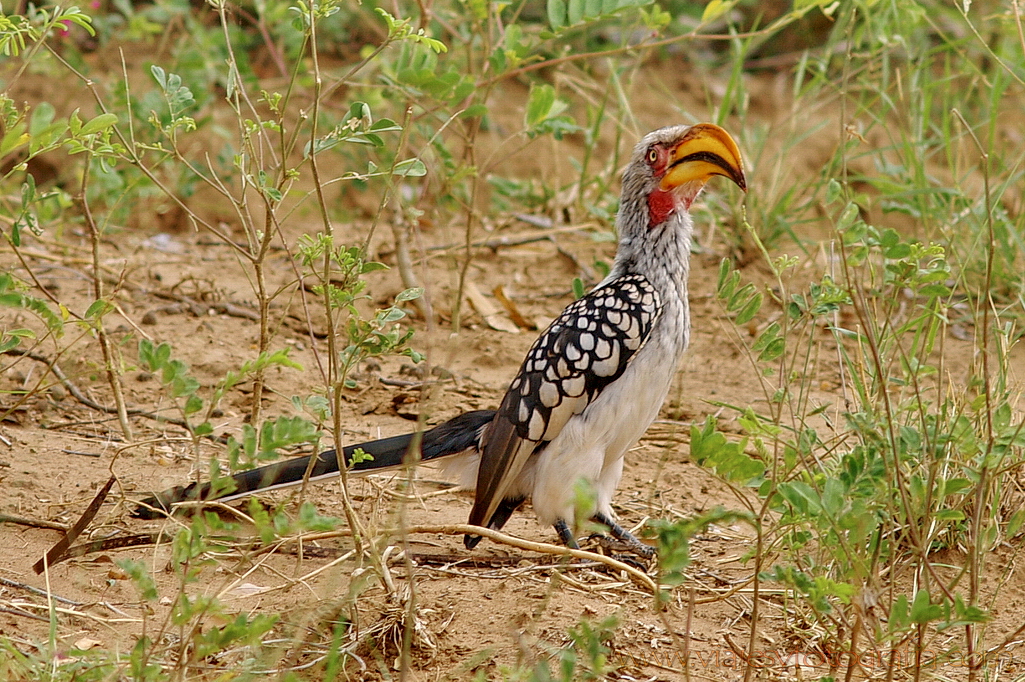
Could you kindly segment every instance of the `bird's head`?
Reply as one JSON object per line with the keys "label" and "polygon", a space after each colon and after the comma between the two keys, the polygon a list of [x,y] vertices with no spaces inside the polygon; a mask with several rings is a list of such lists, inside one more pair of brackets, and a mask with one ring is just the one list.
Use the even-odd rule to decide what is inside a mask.
{"label": "bird's head", "polygon": [[688,209],[708,180],[717,175],[726,177],[746,191],[746,184],[740,152],[732,137],[719,126],[707,123],[690,126],[672,126],[659,129],[647,134],[637,145],[623,178],[623,202],[633,204],[632,211],[638,219],[643,212],[647,227],[655,227],[667,221],[674,213]]}

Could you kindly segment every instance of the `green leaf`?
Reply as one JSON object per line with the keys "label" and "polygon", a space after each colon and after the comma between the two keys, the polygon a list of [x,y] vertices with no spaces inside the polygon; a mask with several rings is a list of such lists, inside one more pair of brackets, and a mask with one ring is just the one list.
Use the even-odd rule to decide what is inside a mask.
{"label": "green leaf", "polygon": [[740,273],[736,271],[732,271],[724,280],[718,288],[717,294],[720,299],[726,301],[732,299],[735,290],[740,281]]}
{"label": "green leaf", "polygon": [[156,361],[155,367],[162,369],[169,364],[171,352],[171,345],[167,342],[162,342],[155,350],[154,357]]}
{"label": "green leaf", "polygon": [[167,84],[166,71],[162,67],[155,65],[151,65],[151,73],[163,90],[167,90]]}
{"label": "green leaf", "polygon": [[3,353],[19,346],[22,339],[36,339],[35,333],[31,329],[18,328],[20,329],[0,330],[0,353]]}
{"label": "green leaf", "polygon": [[585,0],[568,0],[567,15],[569,25],[574,25],[581,22],[584,17],[584,6]]}
{"label": "green leaf", "polygon": [[830,179],[827,184],[826,193],[826,203],[833,203],[842,197],[843,191],[842,185],[835,179]]}
{"label": "green leaf", "polygon": [[735,4],[735,0],[710,0],[710,2],[706,5],[701,18],[701,23],[706,23],[714,21],[731,10]]}
{"label": "green leaf", "polygon": [[728,258],[723,258],[720,262],[717,284],[717,291],[721,292],[732,270],[731,264]]}
{"label": "green leaf", "polygon": [[926,297],[935,298],[945,298],[950,296],[951,292],[950,288],[943,284],[937,283],[933,283],[920,288],[919,294]]}
{"label": "green leaf", "polygon": [[899,632],[905,630],[910,623],[909,612],[909,606],[907,596],[901,593],[894,601],[888,620],[888,625],[891,632]]}
{"label": "green leaf", "polygon": [[427,170],[425,164],[418,158],[410,158],[397,163],[392,171],[394,175],[402,177],[421,177],[427,174]]}
{"label": "green leaf", "polygon": [[82,13],[78,7],[67,7],[62,10],[58,9],[60,19],[62,23],[72,23],[78,26],[87,32],[92,36],[96,35],[95,29],[91,25],[92,18]]}
{"label": "green leaf", "polygon": [[278,457],[277,450],[281,448],[301,444],[311,443],[320,438],[321,434],[316,428],[314,424],[301,417],[291,417],[281,416],[274,420],[265,421],[259,432],[259,451],[256,452],[255,434],[250,433],[244,438],[243,443],[247,456],[251,461],[273,459]]}
{"label": "green leaf", "polygon": [[761,293],[756,293],[740,311],[735,319],[736,325],[743,325],[750,321],[760,309],[763,299]]}
{"label": "green leaf", "polygon": [[752,351],[759,352],[763,350],[774,340],[779,337],[781,328],[778,322],[772,322],[766,328],[758,337],[752,347]]}
{"label": "green leaf", "polygon": [[[201,410],[203,406],[203,400],[198,396],[194,394],[188,395],[184,409],[185,414],[193,414]],[[196,389],[200,388],[196,382]]]}
{"label": "green leaf", "polygon": [[23,206],[27,206],[35,202],[37,196],[36,192],[35,177],[30,173],[28,173],[23,184],[21,193]]}
{"label": "green leaf", "polygon": [[697,426],[691,426],[691,458],[700,465],[714,470],[716,474],[726,480],[746,485],[755,482],[764,474],[765,468],[762,462],[747,455],[744,451],[746,440],[739,443],[727,441],[723,434],[715,430],[716,421],[713,416],[709,416],[700,430]]}
{"label": "green leaf", "polygon": [[405,312],[401,308],[393,307],[385,310],[379,318],[379,321],[382,326],[397,321],[405,316]]}
{"label": "green leaf", "polygon": [[547,0],[547,14],[549,22],[552,28],[557,31],[566,26],[567,9],[565,0]]}
{"label": "green leaf", "polygon": [[1012,538],[1017,535],[1025,521],[1025,510],[1020,509],[1014,513],[1008,521],[1005,531],[1005,536],[1008,538]]}
{"label": "green leaf", "polygon": [[884,249],[892,248],[900,243],[900,236],[896,231],[891,228],[884,229],[879,239],[879,245]]}
{"label": "green leaf", "polygon": [[47,102],[41,102],[32,112],[29,125],[30,140],[29,141],[31,154],[39,153],[53,147],[68,128],[68,122],[61,120],[54,121],[55,110],[53,106]]}
{"label": "green leaf", "polygon": [[546,84],[532,84],[526,105],[525,124],[527,128],[534,128],[542,121],[548,117],[551,112],[556,100],[556,96],[554,88],[550,85]]}
{"label": "green leaf", "polygon": [[743,512],[729,511],[719,506],[696,517],[672,522],[661,519],[651,520],[650,525],[655,532],[658,542],[658,564],[660,585],[680,585],[686,578],[682,572],[690,562],[689,541],[694,536],[706,531],[711,524],[724,525],[742,521],[752,523],[751,515]]}
{"label": "green leaf", "polygon": [[20,146],[27,144],[30,140],[30,136],[26,131],[25,123],[19,123],[12,126],[0,139],[0,158],[5,157]]}
{"label": "green leaf", "polygon": [[93,302],[86,311],[84,315],[84,319],[93,320],[103,317],[114,309],[114,305],[104,299],[100,299]]}
{"label": "green leaf", "polygon": [[837,230],[842,231],[846,230],[854,224],[859,215],[859,207],[853,202],[848,202],[837,222]]}
{"label": "green leaf", "polygon": [[749,283],[733,293],[726,305],[727,312],[734,312],[749,303],[750,298],[756,294],[755,288],[753,284]]}
{"label": "green leaf", "polygon": [[786,346],[785,338],[777,337],[770,342],[760,354],[758,358],[760,362],[770,362],[777,359],[785,352]]}
{"label": "green leaf", "polygon": [[139,342],[138,354],[140,363],[148,369],[152,369],[153,345],[151,341],[143,337]]}
{"label": "green leaf", "polygon": [[931,603],[929,592],[924,589],[920,589],[916,594],[910,610],[910,622],[922,625],[927,624],[932,621],[938,620],[943,617],[943,610],[941,606]]}
{"label": "green leaf", "polygon": [[837,478],[827,478],[822,493],[821,500],[824,511],[833,517],[837,517],[843,509],[844,505],[844,495],[846,491],[842,483]]}
{"label": "green leaf", "polygon": [[898,260],[906,258],[911,255],[911,245],[902,242],[884,249],[884,257],[894,260]]}
{"label": "green leaf", "polygon": [[777,489],[780,495],[798,512],[803,515],[807,515],[811,513],[817,513],[821,508],[821,502],[819,496],[812,488],[802,481],[788,481],[780,484]]}
{"label": "green leaf", "polygon": [[63,332],[63,319],[53,312],[43,300],[14,291],[8,291],[13,285],[13,279],[6,273],[0,273],[0,306],[22,308],[31,311],[41,318],[49,328],[59,334]]}
{"label": "green leaf", "polygon": [[957,594],[955,597],[953,618],[950,618],[949,609],[946,621],[937,625],[938,631],[943,631],[955,627],[962,627],[968,624],[975,623],[983,623],[988,622],[992,618],[991,614],[976,606],[972,605],[966,605],[961,595]]}
{"label": "green leaf", "polygon": [[97,116],[83,125],[80,132],[81,135],[87,135],[97,133],[105,130],[115,125],[118,121],[117,115],[110,113],[105,113]]}
{"label": "green leaf", "polygon": [[146,563],[129,559],[120,559],[115,562],[129,577],[142,597],[146,601],[155,602],[159,597],[158,590]]}
{"label": "green leaf", "polygon": [[420,287],[415,287],[404,290],[397,295],[394,302],[399,303],[418,299],[424,294],[424,288]]}
{"label": "green leaf", "polygon": [[300,507],[299,518],[299,522],[302,529],[306,531],[311,531],[324,532],[334,530],[342,524],[340,519],[320,515],[313,504],[306,502]]}
{"label": "green leaf", "polygon": [[400,125],[396,124],[393,120],[386,118],[376,120],[373,124],[369,126],[368,130],[379,133],[384,132],[401,131],[402,129]]}
{"label": "green leaf", "polygon": [[32,112],[30,119],[29,135],[33,137],[40,135],[44,130],[50,126],[53,121],[55,114],[55,109],[49,102],[43,101],[38,104]]}
{"label": "green leaf", "polygon": [[389,266],[383,263],[375,261],[365,261],[360,268],[360,274],[365,274],[376,271],[389,269]]}

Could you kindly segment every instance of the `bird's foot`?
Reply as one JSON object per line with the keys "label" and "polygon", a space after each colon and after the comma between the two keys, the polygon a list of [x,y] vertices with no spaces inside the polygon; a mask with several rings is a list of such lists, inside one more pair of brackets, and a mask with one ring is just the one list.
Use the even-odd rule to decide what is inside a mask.
{"label": "bird's foot", "polygon": [[[592,518],[592,520],[609,528],[611,535],[622,544],[622,550],[629,552],[643,559],[647,562],[652,561],[656,555],[656,549],[642,542],[635,536],[606,515],[598,511]],[[607,540],[611,542],[611,539],[606,536],[602,536]]]}
{"label": "bird's foot", "polygon": [[[589,538],[597,543],[606,555],[635,567],[645,572],[657,553],[655,549],[643,543],[632,534],[604,515],[598,514],[592,520],[609,527],[611,535],[599,534],[592,534]],[[553,525],[565,547],[573,549],[581,548],[566,521],[559,520]]]}
{"label": "bird's foot", "polygon": [[654,558],[654,550],[638,540],[636,545],[621,540],[604,534],[594,533],[587,539],[597,545],[596,549],[605,555],[646,572]]}

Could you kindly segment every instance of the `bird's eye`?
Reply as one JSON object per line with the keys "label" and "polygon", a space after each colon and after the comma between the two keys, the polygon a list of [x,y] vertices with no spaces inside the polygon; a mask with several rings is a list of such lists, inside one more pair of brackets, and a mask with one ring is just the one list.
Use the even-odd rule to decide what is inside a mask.
{"label": "bird's eye", "polygon": [[659,157],[658,153],[656,149],[653,148],[649,150],[647,157],[648,162],[653,165],[657,162]]}

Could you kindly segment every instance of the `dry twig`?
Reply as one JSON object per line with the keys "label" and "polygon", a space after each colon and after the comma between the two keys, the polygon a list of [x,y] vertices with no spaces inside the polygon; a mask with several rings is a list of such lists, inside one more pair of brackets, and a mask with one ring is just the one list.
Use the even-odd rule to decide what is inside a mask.
{"label": "dry twig", "polygon": [[35,519],[8,514],[0,513],[0,524],[5,523],[10,523],[32,527],[61,531],[66,532],[68,528],[66,525],[39,519]]}

